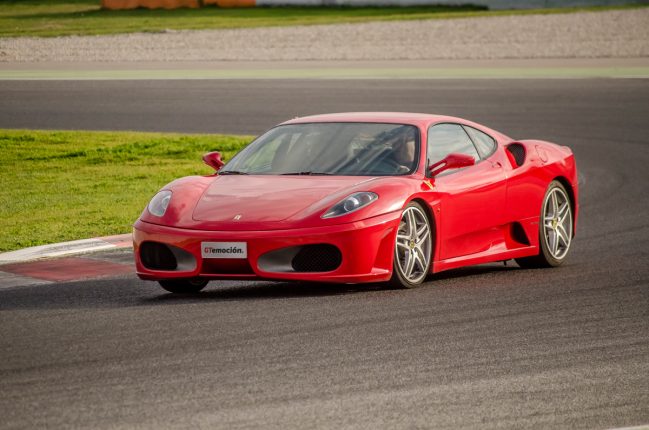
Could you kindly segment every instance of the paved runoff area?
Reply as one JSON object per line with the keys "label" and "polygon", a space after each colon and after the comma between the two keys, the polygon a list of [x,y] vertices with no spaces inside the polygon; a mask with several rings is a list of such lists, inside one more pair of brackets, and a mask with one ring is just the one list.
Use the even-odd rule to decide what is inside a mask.
{"label": "paved runoff area", "polygon": [[[141,281],[132,273],[69,281],[37,280],[48,283],[0,288],[0,428],[247,428],[284,429],[290,428],[605,429],[649,424],[649,305],[648,226],[649,153],[647,145],[648,79],[488,80],[145,81],[4,81],[0,86],[0,120],[27,125],[46,120],[50,127],[165,129],[188,132],[258,132],[292,116],[311,112],[378,109],[448,113],[482,122],[517,138],[540,138],[572,147],[582,176],[580,218],[573,249],[564,266],[548,270],[522,270],[512,263],[465,268],[435,275],[424,287],[412,290],[393,290],[370,286],[214,281],[198,296],[169,295],[154,282]],[[132,265],[128,248],[63,257],[73,269],[85,262]],[[38,276],[22,271],[15,276]]]}

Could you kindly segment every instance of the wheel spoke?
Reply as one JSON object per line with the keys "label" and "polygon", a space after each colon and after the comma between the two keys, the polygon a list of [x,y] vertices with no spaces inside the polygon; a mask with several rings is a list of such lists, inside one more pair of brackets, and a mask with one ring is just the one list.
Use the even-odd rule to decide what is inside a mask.
{"label": "wheel spoke", "polygon": [[417,232],[417,235],[416,244],[419,245],[426,241],[428,237],[428,233],[429,229],[427,225],[425,223],[422,228]]}
{"label": "wheel spoke", "polygon": [[558,251],[559,243],[559,236],[557,232],[555,230],[553,236],[552,254],[556,256]]}
{"label": "wheel spoke", "polygon": [[550,229],[547,233],[547,237],[548,247],[553,256],[554,255],[556,254],[556,250],[557,236],[556,232],[554,229]]}
{"label": "wheel spoke", "polygon": [[419,267],[422,272],[426,269],[426,258],[424,254],[420,248],[415,248],[414,252],[417,257],[417,262],[419,263]]}
{"label": "wheel spoke", "polygon": [[406,250],[408,250],[410,249],[408,244],[406,241],[406,243],[398,241],[396,243],[398,247],[402,248]]}
{"label": "wheel spoke", "polygon": [[415,260],[415,256],[413,252],[408,252],[407,255],[407,262],[406,267],[404,271],[404,275],[408,278],[410,278],[412,274],[414,268]]}
{"label": "wheel spoke", "polygon": [[419,254],[414,248],[413,251],[413,266],[411,276],[413,272],[414,274],[417,268],[419,268],[419,270],[423,270],[423,264],[421,263],[421,259]]}
{"label": "wheel spoke", "polygon": [[560,222],[558,226],[559,227],[565,232],[566,236],[566,237],[570,238],[572,234],[572,218],[568,217],[564,222]]}
{"label": "wheel spoke", "polygon": [[561,246],[561,242],[564,242],[565,244],[565,240],[562,233],[558,228],[555,232],[556,236],[556,247],[558,251],[560,244]]}
{"label": "wheel spoke", "polygon": [[558,225],[557,231],[559,238],[564,244],[566,248],[568,247],[570,242],[568,233],[566,231],[562,225]]}
{"label": "wheel spoke", "polygon": [[551,196],[551,200],[552,212],[553,217],[557,215],[558,209],[557,193],[556,192],[552,192]]}
{"label": "wheel spoke", "polygon": [[561,219],[562,218],[567,214],[569,207],[569,203],[566,201],[564,201],[559,208],[557,216],[557,218]]}
{"label": "wheel spoke", "polygon": [[422,226],[416,233],[417,238],[420,238],[427,233],[428,227],[425,223]]}
{"label": "wheel spoke", "polygon": [[411,210],[407,212],[408,220],[407,218],[408,228],[408,233],[412,239],[413,235],[414,236],[416,229],[416,222],[414,214],[414,211]]}

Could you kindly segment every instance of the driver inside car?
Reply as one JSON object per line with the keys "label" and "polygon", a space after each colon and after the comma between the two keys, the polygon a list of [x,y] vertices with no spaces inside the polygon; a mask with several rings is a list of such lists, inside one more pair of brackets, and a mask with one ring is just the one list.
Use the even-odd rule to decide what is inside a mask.
{"label": "driver inside car", "polygon": [[382,169],[388,174],[404,174],[410,172],[414,166],[415,150],[416,145],[414,128],[410,127],[404,127],[403,131],[390,137],[385,143],[390,150],[387,156],[380,162]]}

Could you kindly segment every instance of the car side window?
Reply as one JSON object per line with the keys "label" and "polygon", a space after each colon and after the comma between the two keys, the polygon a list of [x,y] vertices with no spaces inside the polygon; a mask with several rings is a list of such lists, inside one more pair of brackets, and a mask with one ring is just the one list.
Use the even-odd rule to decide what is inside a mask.
{"label": "car side window", "polygon": [[462,127],[457,124],[445,123],[432,126],[428,131],[427,159],[430,164],[437,162],[444,158],[451,153],[459,153],[472,156],[477,161],[481,159],[472,141]]}
{"label": "car side window", "polygon": [[469,126],[464,126],[464,128],[469,135],[473,141],[480,155],[483,159],[487,157],[492,154],[495,149],[496,145],[495,141],[492,137],[481,131]]}

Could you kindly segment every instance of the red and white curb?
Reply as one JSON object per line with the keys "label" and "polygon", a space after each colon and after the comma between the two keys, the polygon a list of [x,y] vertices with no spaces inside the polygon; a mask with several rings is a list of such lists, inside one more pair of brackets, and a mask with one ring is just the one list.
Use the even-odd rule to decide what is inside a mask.
{"label": "red and white curb", "polygon": [[134,273],[133,263],[125,263],[123,258],[115,258],[109,255],[103,257],[98,252],[132,247],[131,234],[120,235],[74,241],[28,248],[0,254],[0,289],[21,286],[44,284],[59,282],[98,278],[107,276]]}
{"label": "red and white curb", "polygon": [[86,253],[115,248],[132,246],[132,240],[130,234],[119,235],[73,241],[27,248],[20,250],[4,253],[0,253],[0,265],[17,262],[22,262],[39,259]]}

